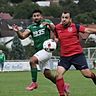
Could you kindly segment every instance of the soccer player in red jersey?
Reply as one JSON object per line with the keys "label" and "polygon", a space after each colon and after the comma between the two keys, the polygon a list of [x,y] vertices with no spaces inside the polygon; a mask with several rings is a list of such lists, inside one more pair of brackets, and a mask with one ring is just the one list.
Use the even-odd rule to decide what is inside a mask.
{"label": "soccer player in red jersey", "polygon": [[[66,96],[66,93],[65,95],[63,88],[64,90],[64,85],[63,74],[69,69],[71,65],[75,65],[73,66],[78,70],[80,70],[83,76],[87,78],[91,78],[96,86],[96,75],[89,69],[87,64],[86,59],[83,53],[83,49],[80,44],[79,37],[78,39],[78,34],[76,26],[76,24],[72,22],[72,20],[70,12],[66,11],[64,11],[61,16],[61,21],[60,23],[56,25],[55,36],[56,34],[56,41],[59,41],[60,45],[60,62],[58,64],[56,75],[56,85],[60,96]],[[85,33],[83,32],[92,33],[96,33],[96,29],[90,28],[85,27],[81,25],[79,25],[79,32]]]}

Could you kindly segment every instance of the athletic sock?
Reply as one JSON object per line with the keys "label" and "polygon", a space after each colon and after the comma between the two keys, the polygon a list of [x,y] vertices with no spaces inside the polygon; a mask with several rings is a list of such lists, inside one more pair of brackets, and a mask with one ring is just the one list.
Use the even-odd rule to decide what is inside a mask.
{"label": "athletic sock", "polygon": [[37,68],[31,68],[31,73],[32,81],[35,82],[37,81],[37,70],[38,72]]}
{"label": "athletic sock", "polygon": [[96,76],[93,72],[91,76],[91,77],[95,85],[96,85]]}
{"label": "athletic sock", "polygon": [[60,95],[60,96],[64,96],[64,82],[63,78],[56,80],[56,84],[58,91]]}

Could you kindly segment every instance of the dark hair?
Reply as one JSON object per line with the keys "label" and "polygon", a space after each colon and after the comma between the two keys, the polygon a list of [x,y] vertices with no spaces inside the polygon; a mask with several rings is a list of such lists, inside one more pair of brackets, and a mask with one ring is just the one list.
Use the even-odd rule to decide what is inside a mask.
{"label": "dark hair", "polygon": [[37,13],[43,14],[42,13],[42,11],[38,9],[37,9],[33,11],[32,14]]}
{"label": "dark hair", "polygon": [[69,13],[71,18],[72,18],[71,12],[68,10],[64,10],[62,13],[66,14]]}

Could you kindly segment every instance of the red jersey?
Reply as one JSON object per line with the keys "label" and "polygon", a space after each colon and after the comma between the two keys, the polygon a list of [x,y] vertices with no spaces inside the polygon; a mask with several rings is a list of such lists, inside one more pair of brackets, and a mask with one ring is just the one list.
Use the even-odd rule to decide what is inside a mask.
{"label": "red jersey", "polygon": [[[68,28],[64,28],[62,24],[57,24],[56,26],[56,30],[60,44],[60,55],[63,56],[67,56],[65,57],[70,56],[84,52],[83,51],[83,49],[80,43],[79,36],[78,38],[78,33],[76,27],[76,26],[73,22]],[[79,31],[82,32],[84,32],[85,28],[84,26],[80,25]]]}

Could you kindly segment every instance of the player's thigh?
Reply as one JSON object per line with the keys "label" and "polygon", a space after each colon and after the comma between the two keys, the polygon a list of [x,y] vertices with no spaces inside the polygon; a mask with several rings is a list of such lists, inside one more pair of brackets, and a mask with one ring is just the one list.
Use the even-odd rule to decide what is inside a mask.
{"label": "player's thigh", "polygon": [[65,68],[61,66],[57,66],[56,72],[56,76],[59,78],[61,78],[66,71],[66,69]]}
{"label": "player's thigh", "polygon": [[52,53],[50,53],[44,50],[41,50],[39,51],[33,55],[38,58],[38,61],[43,62],[44,61],[45,62],[49,60],[52,56]]}
{"label": "player's thigh", "polygon": [[39,63],[40,68],[43,73],[45,69],[47,69],[51,70],[52,68],[51,63],[52,65],[52,62],[50,58],[49,60],[40,62]]}
{"label": "player's thigh", "polygon": [[81,70],[80,70],[83,76],[91,77],[92,73],[93,72],[89,69],[83,69]]}
{"label": "player's thigh", "polygon": [[38,63],[38,58],[36,56],[32,56],[30,59],[30,62],[34,63]]}

